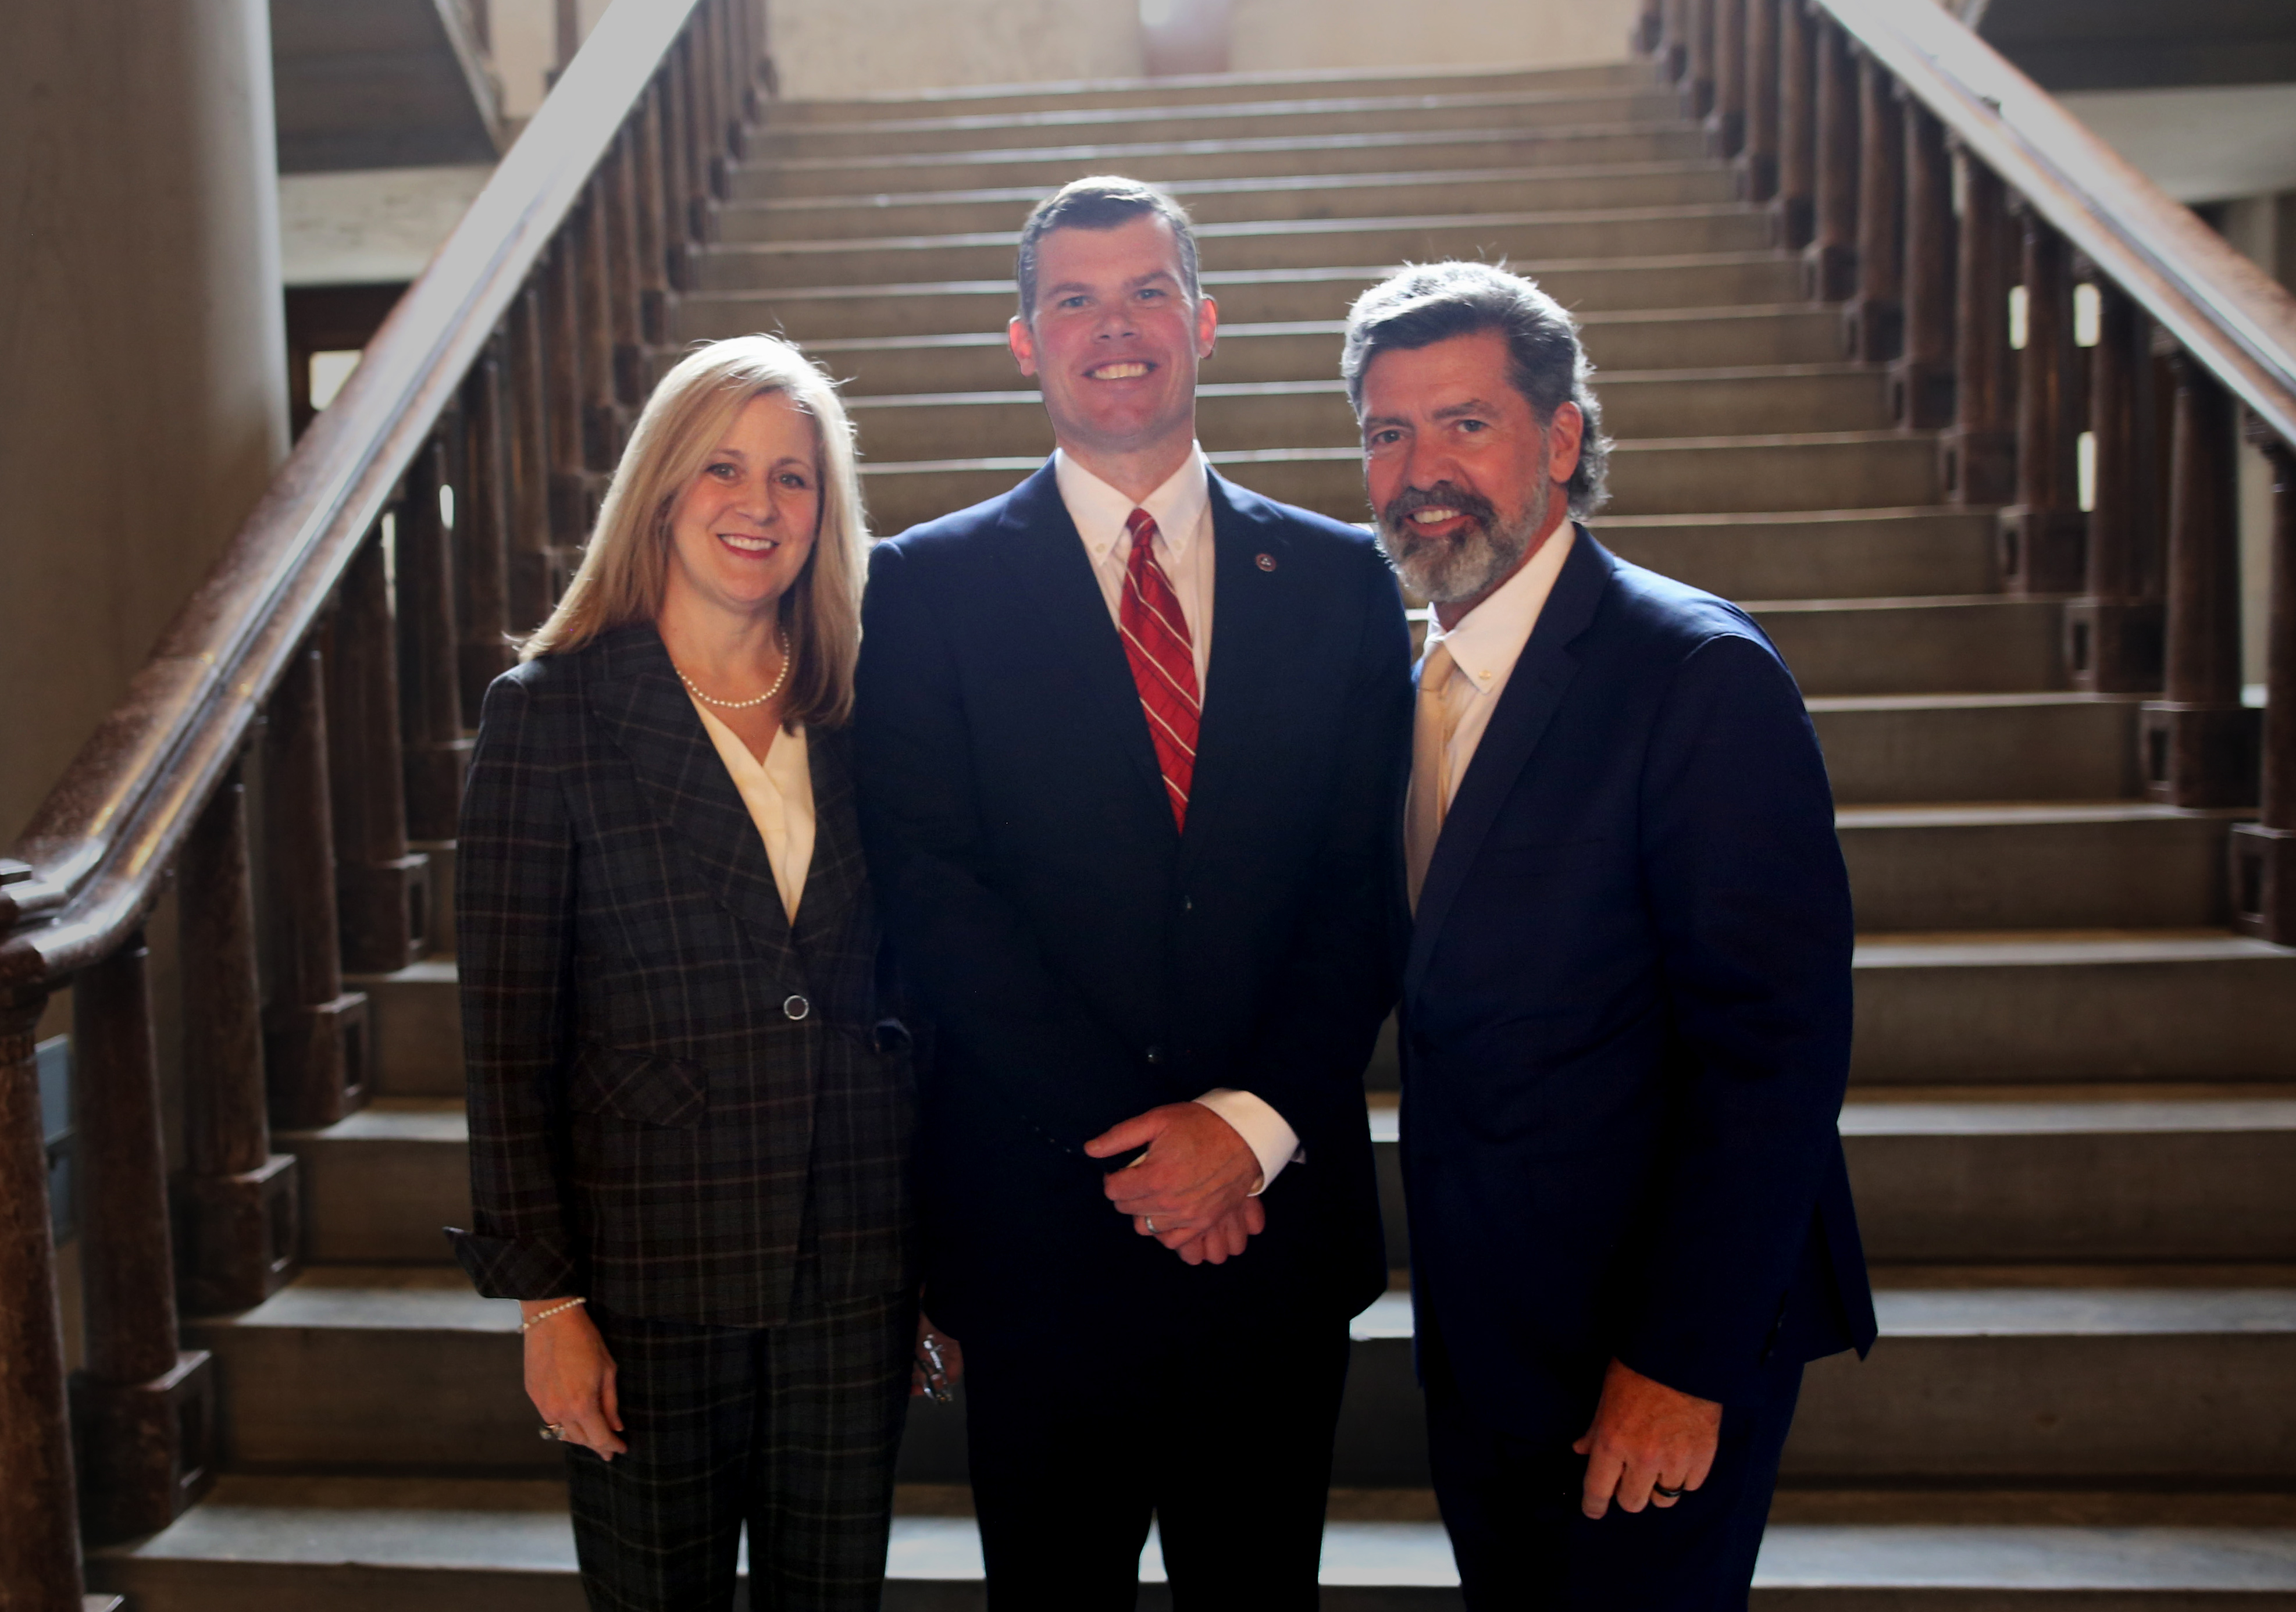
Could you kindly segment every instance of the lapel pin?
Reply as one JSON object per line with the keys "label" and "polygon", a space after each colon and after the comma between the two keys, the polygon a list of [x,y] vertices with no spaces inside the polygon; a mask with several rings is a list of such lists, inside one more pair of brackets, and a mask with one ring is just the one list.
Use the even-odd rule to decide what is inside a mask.
{"label": "lapel pin", "polygon": [[1255,556],[1255,564],[1262,572],[1274,572],[1277,568],[1277,561],[1272,554],[1266,552],[1260,552]]}

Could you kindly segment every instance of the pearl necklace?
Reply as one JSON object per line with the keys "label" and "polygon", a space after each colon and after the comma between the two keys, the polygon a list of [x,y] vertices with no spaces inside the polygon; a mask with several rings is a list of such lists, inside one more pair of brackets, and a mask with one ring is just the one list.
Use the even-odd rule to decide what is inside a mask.
{"label": "pearl necklace", "polygon": [[783,663],[773,683],[764,694],[747,700],[726,701],[715,699],[706,693],[680,668],[676,668],[682,682],[696,698],[711,706],[728,710],[746,709],[769,702],[780,693],[787,679],[791,663],[785,634],[777,634]]}

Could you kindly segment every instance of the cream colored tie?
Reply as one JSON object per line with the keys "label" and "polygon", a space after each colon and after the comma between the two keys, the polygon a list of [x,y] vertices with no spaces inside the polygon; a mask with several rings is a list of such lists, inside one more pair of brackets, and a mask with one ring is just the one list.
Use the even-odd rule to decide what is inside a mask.
{"label": "cream colored tie", "polygon": [[1447,645],[1439,640],[1428,650],[1421,673],[1414,720],[1412,772],[1406,800],[1406,862],[1409,902],[1414,912],[1448,805],[1447,750],[1460,712],[1452,696],[1456,666]]}

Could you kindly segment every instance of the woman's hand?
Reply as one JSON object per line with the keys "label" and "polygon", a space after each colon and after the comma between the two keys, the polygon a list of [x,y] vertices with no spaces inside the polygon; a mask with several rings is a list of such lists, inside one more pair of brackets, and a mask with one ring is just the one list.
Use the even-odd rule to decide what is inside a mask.
{"label": "woman's hand", "polygon": [[[524,1375],[526,1390],[545,1424],[561,1427],[562,1442],[591,1448],[606,1460],[627,1451],[618,1434],[622,1430],[615,1384],[616,1368],[595,1326],[583,1308],[575,1307],[542,1321],[524,1334]],[[522,1301],[521,1312],[528,1320],[563,1300]]]}
{"label": "woman's hand", "polygon": [[912,1397],[928,1395],[945,1402],[950,1391],[962,1378],[964,1370],[962,1349],[956,1339],[937,1330],[925,1314],[919,1313],[917,1346],[912,1380]]}

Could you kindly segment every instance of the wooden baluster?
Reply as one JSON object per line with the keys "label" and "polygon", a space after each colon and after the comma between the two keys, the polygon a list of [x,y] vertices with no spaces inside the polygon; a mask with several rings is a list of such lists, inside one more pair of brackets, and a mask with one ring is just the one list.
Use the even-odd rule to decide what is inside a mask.
{"label": "wooden baluster", "polygon": [[759,72],[763,53],[762,20],[753,0],[729,0],[734,21],[734,40],[735,59],[742,92],[736,110],[745,128],[761,116],[762,105],[759,94]]}
{"label": "wooden baluster", "polygon": [[2072,326],[2073,286],[2065,243],[2058,233],[2029,207],[2021,207],[2027,340],[2020,356],[2017,413],[2017,502],[1999,512],[1999,558],[2005,585],[2013,593],[2067,593],[2079,589],[2086,569],[2087,520],[2078,505],[2078,349]]}
{"label": "wooden baluster", "polygon": [[[587,538],[591,497],[588,460],[586,449],[584,362],[577,233],[570,220],[555,239],[544,283],[543,322],[546,405],[545,412],[549,438],[551,549],[557,552],[579,547]],[[549,595],[554,600],[558,593],[554,580]]]}
{"label": "wooden baluster", "polygon": [[1816,178],[1816,23],[1804,0],[1782,0],[1778,14],[1780,37],[1779,66],[1778,179],[1772,204],[1774,241],[1784,249],[1801,249],[1812,241]]}
{"label": "wooden baluster", "polygon": [[719,9],[705,2],[697,10],[692,36],[696,53],[697,111],[701,114],[700,133],[704,162],[705,194],[715,200],[725,197],[726,134],[729,123],[726,98],[726,61],[718,28]]}
{"label": "wooden baluster", "polygon": [[1746,47],[1749,8],[1753,0],[1714,0],[1713,49],[1715,70],[1715,102],[1705,127],[1709,153],[1726,160],[1736,159],[1745,142],[1748,84]]}
{"label": "wooden baluster", "polygon": [[2163,605],[2149,588],[2154,570],[2144,552],[2152,520],[2141,454],[2152,446],[2150,433],[2140,427],[2151,414],[2143,383],[2148,368],[2149,326],[2131,299],[2101,276],[2091,276],[2100,299],[2098,340],[2090,355],[2089,427],[2094,441],[2094,499],[2088,517],[2082,596],[2067,603],[2064,627],[2065,659],[2074,688],[2101,693],[2153,691],[2161,688]]}
{"label": "wooden baluster", "polygon": [[1894,79],[1881,61],[1862,54],[1859,61],[1860,172],[1857,197],[1856,292],[1845,312],[1845,348],[1850,358],[1879,364],[1895,357],[1900,349],[1904,320],[1901,247],[1905,200],[1904,116]]}
{"label": "wooden baluster", "polygon": [[512,520],[508,546],[508,604],[512,630],[523,635],[544,622],[554,602],[552,561],[556,479],[545,335],[545,285],[554,270],[546,261],[512,305],[509,315],[509,443],[512,457]]}
{"label": "wooden baluster", "polygon": [[1766,203],[1777,194],[1780,107],[1779,13],[1781,0],[1743,0],[1745,30],[1742,46],[1744,110],[1743,136],[1735,166],[1738,196],[1748,202]]}
{"label": "wooden baluster", "polygon": [[624,415],[618,398],[615,366],[612,293],[606,186],[594,175],[571,231],[576,246],[577,307],[581,346],[582,406],[585,466],[600,478],[611,473],[618,461],[622,441]]}
{"label": "wooden baluster", "polygon": [[185,1168],[180,1188],[185,1219],[183,1292],[185,1304],[197,1313],[241,1310],[259,1303],[292,1277],[299,1259],[299,1196],[294,1157],[271,1152],[263,1055],[262,1014],[243,787],[234,768],[194,825],[176,869],[184,1000],[197,1008],[186,1013],[184,1037]]}
{"label": "wooden baluster", "polygon": [[687,156],[686,120],[681,94],[680,52],[675,48],[656,79],[659,104],[658,142],[662,218],[660,255],[668,285],[673,292],[693,289],[691,225],[693,214]]}
{"label": "wooden baluster", "polygon": [[[691,26],[681,35],[671,53],[668,79],[672,88],[674,136],[671,142],[671,157],[679,172],[678,189],[685,201],[680,221],[681,236],[672,246],[684,254],[709,238],[709,168],[701,135],[702,113],[697,103],[696,30]],[[691,282],[681,278],[680,285],[690,286]]]}
{"label": "wooden baluster", "polygon": [[668,203],[666,184],[668,175],[663,142],[666,76],[657,75],[636,118],[633,176],[640,341],[655,348],[670,344],[675,287],[670,273],[669,220],[676,216]]}
{"label": "wooden baluster", "polygon": [[745,93],[750,78],[742,57],[733,0],[704,0],[711,12],[716,44],[722,67],[725,94],[722,109],[722,141],[729,171],[742,154],[745,129]]}
{"label": "wooden baluster", "polygon": [[37,1027],[48,998],[38,987],[0,986],[0,1603],[11,1612],[83,1612],[83,1581],[61,1319],[36,1050]]}
{"label": "wooden baluster", "polygon": [[1903,312],[1901,354],[1890,366],[1891,412],[1901,430],[1932,430],[1949,423],[1953,411],[1954,221],[1951,172],[1942,122],[1910,95],[1902,95],[1905,169],[1905,233],[1901,295]]}
{"label": "wooden baluster", "polygon": [[[91,1542],[108,1542],[154,1532],[169,1525],[210,1485],[217,1464],[216,1373],[206,1352],[179,1352],[166,1153],[144,940],[138,930],[114,954],[78,975],[73,983],[73,1043],[80,1139],[85,1368],[72,1385],[84,1528]],[[218,1231],[226,1242],[252,1233],[250,1255],[260,1264],[269,1243],[264,1211],[272,1195],[284,1195],[291,1224],[292,1174],[283,1171],[283,1181],[226,1191],[225,1205],[195,1177],[185,1182],[193,1253],[209,1253]],[[220,898],[246,905],[244,836],[238,841],[240,887],[225,891],[231,847],[217,845],[204,817],[186,855],[181,895],[187,930],[193,927],[192,901]],[[238,994],[252,993],[251,933],[242,956],[217,964],[184,948],[185,993],[242,962],[249,971]],[[200,1083],[218,1071],[186,1060],[186,1118],[205,1114],[213,1093]],[[213,1039],[205,1003],[187,1025],[187,1053]],[[227,1084],[261,1079],[259,1056],[250,1043],[235,1049],[253,1068],[226,1076]],[[242,1000],[221,1004],[231,1031],[251,1031]],[[208,815],[239,812],[235,779]],[[256,1223],[219,1225],[217,1217],[252,1209]],[[261,1182],[267,1156],[247,1180]]]}
{"label": "wooden baluster", "polygon": [[409,849],[404,799],[397,657],[381,532],[364,542],[340,585],[340,603],[328,631],[324,686],[343,963],[351,973],[390,973],[416,961],[428,949],[430,899],[428,857]]}
{"label": "wooden baluster", "polygon": [[626,124],[601,168],[599,197],[604,205],[607,290],[612,343],[612,367],[616,401],[627,413],[633,414],[651,391],[640,327],[641,309],[634,166],[635,128]]}
{"label": "wooden baluster", "polygon": [[2234,826],[2231,846],[2234,922],[2242,930],[2282,945],[2296,945],[2296,455],[2287,442],[2254,425],[2250,434],[2271,463],[2273,487],[2266,708],[2263,715],[2260,822]]}
{"label": "wooden baluster", "polygon": [[[447,471],[447,441],[435,432],[409,465],[396,532],[397,626],[407,830],[411,840],[439,841],[454,839],[463,777],[467,771],[472,743],[463,733],[453,560],[447,506],[454,496]],[[460,426],[451,415],[442,420],[442,431],[452,434]]]}
{"label": "wooden baluster", "polygon": [[2000,181],[1982,162],[1962,151],[1957,154],[1964,206],[1959,231],[1955,317],[1955,422],[1940,438],[1942,479],[1950,499],[1958,504],[2005,503],[2013,493],[2015,440],[2009,429],[2007,296],[2005,281],[2005,199]]}
{"label": "wooden baluster", "polygon": [[455,576],[455,618],[460,634],[456,662],[461,726],[476,729],[486,688],[514,662],[510,636],[508,554],[512,523],[509,432],[507,429],[507,330],[497,330],[464,380],[461,401],[460,491],[453,546]]}
{"label": "wooden baluster", "polygon": [[2231,399],[2221,384],[2198,362],[2181,353],[2172,360],[2175,396],[2169,479],[2165,698],[2141,708],[2141,755],[2148,798],[2183,808],[2238,807],[2256,802],[2259,716],[2242,704],[2238,534]]}
{"label": "wooden baluster", "polygon": [[1816,111],[1814,233],[1804,256],[1804,293],[1814,301],[1841,302],[1857,290],[1858,161],[1858,72],[1847,32],[1828,14],[1818,20],[1814,55]]}
{"label": "wooden baluster", "polygon": [[372,1043],[367,996],[343,987],[324,669],[320,651],[312,644],[291,659],[270,700],[264,732],[265,837],[267,868],[266,916],[270,927],[271,1000],[266,1014],[266,1056],[271,1122],[280,1129],[315,1129],[332,1125],[365,1105],[370,1093],[369,1057]]}
{"label": "wooden baluster", "polygon": [[1663,0],[1644,0],[1631,37],[1632,48],[1639,54],[1655,57],[1664,34]]}
{"label": "wooden baluster", "polygon": [[1661,83],[1670,85],[1681,83],[1688,72],[1691,54],[1688,40],[1690,0],[1664,0],[1658,61],[1659,74]]}
{"label": "wooden baluster", "polygon": [[1717,0],[1688,0],[1686,21],[1688,63],[1682,100],[1684,114],[1693,119],[1704,119],[1715,108],[1717,84],[1716,39],[1717,27]]}

